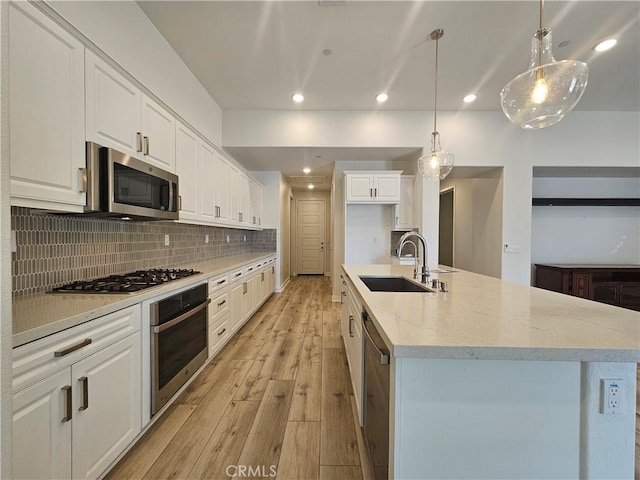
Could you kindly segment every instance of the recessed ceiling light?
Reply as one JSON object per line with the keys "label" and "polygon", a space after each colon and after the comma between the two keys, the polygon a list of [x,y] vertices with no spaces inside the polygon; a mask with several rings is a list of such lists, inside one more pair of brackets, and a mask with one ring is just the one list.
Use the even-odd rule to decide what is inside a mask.
{"label": "recessed ceiling light", "polygon": [[314,185],[312,184],[308,184],[308,189],[314,189]]}
{"label": "recessed ceiling light", "polygon": [[304,167],[306,168],[303,168],[303,172],[306,174],[310,173],[311,171],[312,170],[308,167]]}
{"label": "recessed ceiling light", "polygon": [[468,103],[470,103],[476,100],[477,99],[477,95],[475,94],[469,94],[464,97],[463,98],[463,102]]}
{"label": "recessed ceiling light", "polygon": [[304,101],[304,95],[300,93],[296,93],[292,95],[292,100],[297,103],[300,103]]}
{"label": "recessed ceiling light", "polygon": [[387,101],[388,99],[388,94],[383,92],[376,95],[376,101],[379,103],[383,103]]}
{"label": "recessed ceiling light", "polygon": [[594,50],[598,52],[602,52],[606,51],[610,49],[614,46],[616,45],[617,41],[616,39],[607,39],[597,44],[594,48]]}
{"label": "recessed ceiling light", "polygon": [[332,54],[332,50],[328,48],[326,49],[324,49],[322,53],[324,54],[322,55],[328,56]]}

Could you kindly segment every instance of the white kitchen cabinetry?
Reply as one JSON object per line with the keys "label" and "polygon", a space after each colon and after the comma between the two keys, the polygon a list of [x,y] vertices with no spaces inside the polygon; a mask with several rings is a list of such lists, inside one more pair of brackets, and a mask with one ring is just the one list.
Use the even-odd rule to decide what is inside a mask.
{"label": "white kitchen cabinetry", "polygon": [[86,55],[86,139],[111,148],[175,173],[175,129],[176,123],[172,114],[146,95],[114,69],[105,63],[92,52],[87,50]]}
{"label": "white kitchen cabinetry", "polygon": [[10,2],[9,7],[9,70],[10,141],[11,205],[81,213],[86,200],[81,178],[81,169],[85,167],[84,70],[84,46],[67,32],[28,2]]}
{"label": "white kitchen cabinetry", "polygon": [[400,203],[395,206],[395,230],[410,230],[414,228],[413,213],[413,188],[414,176],[401,176],[400,197]]}
{"label": "white kitchen cabinetry", "polygon": [[13,408],[13,472],[15,478],[98,478],[141,431],[141,370],[140,307],[136,305],[14,349]]}
{"label": "white kitchen cabinetry", "polygon": [[215,162],[215,175],[213,179],[214,205],[216,222],[224,224],[229,222],[230,204],[230,163],[226,158],[221,155],[217,154]]}
{"label": "white kitchen cabinetry", "polygon": [[201,219],[208,223],[214,223],[216,219],[216,202],[214,186],[214,182],[216,171],[216,151],[206,143],[201,142],[199,152],[200,168],[199,172],[200,180],[200,198],[201,202],[200,209]]}
{"label": "white kitchen cabinetry", "polygon": [[176,129],[176,173],[179,178],[179,216],[180,220],[196,221],[200,221],[200,215],[198,202],[200,197],[200,181],[198,159],[198,152],[200,140],[197,134],[187,127],[177,122]]}
{"label": "white kitchen cabinetry", "polygon": [[253,225],[258,227],[262,225],[263,207],[263,186],[258,182],[251,177],[249,180],[251,215],[251,221]]}
{"label": "white kitchen cabinetry", "polygon": [[378,171],[374,172],[368,171],[357,172],[345,171],[345,201],[356,203],[398,203],[400,200],[400,177],[401,171]]}
{"label": "white kitchen cabinetry", "polygon": [[208,308],[208,354],[209,358],[215,355],[222,347],[230,336],[231,331],[230,320],[230,301],[229,274],[228,272],[209,279],[209,297],[211,301]]}
{"label": "white kitchen cabinetry", "polygon": [[341,275],[342,284],[341,309],[341,330],[344,342],[350,374],[360,425],[362,425],[363,377],[363,357],[362,306],[357,295],[349,281],[345,273]]}

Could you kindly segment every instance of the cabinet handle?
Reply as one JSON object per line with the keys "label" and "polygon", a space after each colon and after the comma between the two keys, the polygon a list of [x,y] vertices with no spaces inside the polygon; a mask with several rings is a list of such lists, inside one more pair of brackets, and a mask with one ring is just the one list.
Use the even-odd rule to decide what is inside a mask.
{"label": "cabinet handle", "polygon": [[226,282],[226,279],[221,279],[223,280],[219,280],[217,283],[217,285],[220,285]]}
{"label": "cabinet handle", "polygon": [[377,188],[374,188],[374,197],[377,197]]}
{"label": "cabinet handle", "polygon": [[396,215],[395,219],[396,227],[399,223],[399,217],[397,216]]}
{"label": "cabinet handle", "polygon": [[223,335],[226,331],[226,327],[224,328],[216,334],[219,336]]}
{"label": "cabinet handle", "polygon": [[370,197],[373,197],[373,190],[374,189],[370,188]]}
{"label": "cabinet handle", "polygon": [[245,281],[245,283],[243,283],[243,294],[246,294],[248,290],[248,285]]}
{"label": "cabinet handle", "polygon": [[352,328],[354,319],[352,315],[349,315],[349,333],[350,337],[352,337],[354,336]]}
{"label": "cabinet handle", "polygon": [[342,306],[343,303],[343,300],[346,295],[346,292],[344,291],[342,292],[341,293],[341,298],[340,302]]}
{"label": "cabinet handle", "polygon": [[136,151],[138,152],[142,152],[143,150],[143,143],[142,136],[141,132],[137,132],[136,137]]}
{"label": "cabinet handle", "polygon": [[234,277],[238,277],[242,275],[242,273],[240,272],[237,273],[236,274],[235,272]]}
{"label": "cabinet handle", "polygon": [[253,267],[252,267],[248,268],[249,273],[251,271],[253,271]]}
{"label": "cabinet handle", "polygon": [[89,405],[88,379],[88,377],[84,376],[78,379],[82,386],[82,404],[79,408],[78,410],[81,411],[88,409]]}
{"label": "cabinet handle", "polygon": [[87,187],[88,181],[87,172],[87,168],[82,167],[80,168],[79,169],[79,180],[80,185],[79,189],[79,193],[87,193]]}
{"label": "cabinet handle", "polygon": [[182,210],[182,196],[180,195],[178,195],[178,210]]}
{"label": "cabinet handle", "polygon": [[64,386],[61,390],[65,392],[66,400],[65,411],[66,415],[60,420],[64,423],[72,420],[72,388],[69,384],[68,386]]}
{"label": "cabinet handle", "polygon": [[217,303],[218,308],[219,307],[225,304],[226,302],[226,300],[222,300],[221,302]]}
{"label": "cabinet handle", "polygon": [[150,143],[148,135],[143,137],[144,141],[144,155],[149,155]]}
{"label": "cabinet handle", "polygon": [[57,351],[54,352],[54,357],[61,357],[71,353],[79,349],[92,343],[92,339],[88,338],[76,344],[66,347],[61,350]]}
{"label": "cabinet handle", "polygon": [[275,274],[275,267],[272,266],[272,274]]}
{"label": "cabinet handle", "polygon": [[261,272],[261,280],[263,283],[265,279],[264,272]]}

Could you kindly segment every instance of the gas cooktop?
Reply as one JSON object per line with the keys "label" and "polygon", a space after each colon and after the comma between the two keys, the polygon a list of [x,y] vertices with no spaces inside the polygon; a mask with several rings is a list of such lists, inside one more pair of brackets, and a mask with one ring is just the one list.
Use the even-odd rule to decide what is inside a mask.
{"label": "gas cooktop", "polygon": [[187,277],[201,272],[190,269],[153,269],[149,270],[141,270],[121,275],[113,275],[106,277],[88,281],[78,281],[53,289],[50,293],[84,293],[113,294],[134,293],[147,288],[158,286],[171,281]]}

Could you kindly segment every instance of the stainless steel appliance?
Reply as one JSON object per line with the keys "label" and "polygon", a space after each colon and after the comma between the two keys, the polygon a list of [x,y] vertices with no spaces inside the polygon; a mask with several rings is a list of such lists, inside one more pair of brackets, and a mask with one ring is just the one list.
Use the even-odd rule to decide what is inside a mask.
{"label": "stainless steel appliance", "polygon": [[207,341],[208,329],[207,307],[210,302],[207,283],[197,286],[150,304],[151,324],[151,372],[152,376],[151,415],[155,414],[185,383],[206,360],[208,353]]}
{"label": "stainless steel appliance", "polygon": [[67,284],[52,290],[52,293],[111,294],[116,293],[122,294],[133,293],[145,289],[190,276],[201,272],[190,269],[151,269],[149,270],[141,270],[121,275],[115,275],[87,281],[78,281]]}
{"label": "stainless steel appliance", "polygon": [[376,480],[388,480],[389,456],[389,424],[390,356],[386,346],[367,312],[363,310],[364,352],[364,429],[366,441],[373,467]]}
{"label": "stainless steel appliance", "polygon": [[179,218],[178,209],[178,179],[176,175],[117,151],[91,142],[87,142],[87,159],[86,180],[87,202],[85,213],[106,217],[117,217],[125,219],[146,220],[175,220]]}

